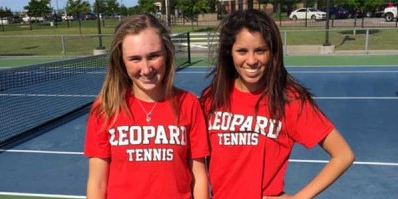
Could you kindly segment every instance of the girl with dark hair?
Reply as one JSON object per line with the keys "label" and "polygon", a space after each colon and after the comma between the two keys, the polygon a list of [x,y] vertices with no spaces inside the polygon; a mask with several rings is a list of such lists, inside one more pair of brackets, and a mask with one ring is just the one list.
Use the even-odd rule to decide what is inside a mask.
{"label": "girl with dark hair", "polygon": [[[322,112],[312,98],[312,94],[288,73],[283,62],[283,46],[278,28],[272,19],[264,11],[255,10],[236,11],[222,21],[219,30],[219,44],[215,61],[215,67],[209,75],[212,79],[211,83],[202,93],[201,102],[208,120],[208,126],[211,151],[209,167],[209,175],[214,199],[237,198],[263,199],[274,198],[297,198],[304,199],[313,198],[334,182],[353,163],[354,155],[346,141],[332,123]],[[330,160],[320,172],[311,181],[295,194],[286,194],[284,188],[284,177],[291,151],[296,141],[309,149],[318,144],[330,155]]]}
{"label": "girl with dark hair", "polygon": [[175,63],[174,47],[167,29],[157,18],[149,14],[128,16],[116,28],[110,51],[110,61],[103,86],[93,105],[88,120],[84,154],[89,157],[89,171],[87,187],[87,199],[94,199],[128,199],[135,198],[144,199],[165,198],[176,199],[209,199],[207,174],[205,168],[204,159],[209,153],[205,118],[198,99],[191,93],[174,87]]}

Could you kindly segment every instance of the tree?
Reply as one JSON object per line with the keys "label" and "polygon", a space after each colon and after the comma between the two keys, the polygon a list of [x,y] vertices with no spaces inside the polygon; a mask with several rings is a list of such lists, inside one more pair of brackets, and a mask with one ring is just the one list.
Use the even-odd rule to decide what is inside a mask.
{"label": "tree", "polygon": [[93,9],[97,14],[97,12],[101,13],[106,16],[111,16],[115,15],[115,14],[120,12],[120,8],[121,9],[117,0],[96,0],[99,4],[99,11],[96,10],[96,6],[94,5],[93,4]]}
{"label": "tree", "polygon": [[217,0],[208,0],[208,4],[209,10],[210,13],[214,13],[217,12],[217,5],[219,1]]}
{"label": "tree", "polygon": [[119,9],[119,11],[120,15],[125,16],[129,15],[128,14],[128,9],[125,5],[121,5]]}
{"label": "tree", "polygon": [[346,6],[356,9],[360,8],[360,2],[356,0],[336,0],[334,1],[335,5],[344,6]]}
{"label": "tree", "polygon": [[176,0],[176,8],[182,13],[184,17],[187,17],[193,22],[199,13],[205,13],[209,11],[210,9],[209,5],[207,0]]}
{"label": "tree", "polygon": [[12,17],[13,15],[11,11],[11,10],[6,7],[5,8],[4,10],[3,7],[0,7],[0,26],[2,27],[2,31],[4,31],[4,25],[3,18]]}
{"label": "tree", "polygon": [[50,0],[30,0],[30,1],[27,6],[24,7],[25,10],[27,10],[27,13],[29,17],[42,17],[47,15],[51,13],[51,8],[47,5],[49,5]]}
{"label": "tree", "polygon": [[128,8],[127,12],[129,15],[136,14],[140,13],[140,9],[138,5],[131,7]]}
{"label": "tree", "polygon": [[82,13],[86,12],[90,12],[90,5],[88,1],[76,0],[68,0],[66,6],[65,5],[65,10],[68,16],[69,15],[73,16],[75,15],[79,15]]}
{"label": "tree", "polygon": [[139,10],[143,13],[155,13],[157,8],[155,4],[157,2],[154,0],[139,0],[138,3]]}
{"label": "tree", "polygon": [[11,17],[14,15],[12,13],[11,10],[6,7],[5,8],[1,7],[0,8],[0,18]]}
{"label": "tree", "polygon": [[384,0],[364,0],[363,4],[363,8],[365,12],[369,15],[370,15],[369,18],[372,14],[373,16],[373,13],[378,7],[379,6],[383,4],[384,2]]}
{"label": "tree", "polygon": [[118,0],[106,0],[105,3],[104,13],[107,15],[114,15],[119,13],[119,8],[120,10],[119,3],[116,1]]}
{"label": "tree", "polygon": [[[79,30],[80,34],[82,34],[81,27],[81,16],[80,18],[81,13],[88,12],[90,12],[90,5],[88,1],[76,0],[68,0],[65,9],[67,15],[73,16],[77,16],[78,18],[77,17],[79,24]],[[68,28],[69,26],[69,21],[68,23]]]}

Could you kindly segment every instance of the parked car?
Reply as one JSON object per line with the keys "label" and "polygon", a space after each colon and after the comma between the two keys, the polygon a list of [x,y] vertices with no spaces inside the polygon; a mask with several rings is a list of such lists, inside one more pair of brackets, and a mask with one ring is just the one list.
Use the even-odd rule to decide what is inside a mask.
{"label": "parked car", "polygon": [[96,15],[93,13],[81,13],[72,17],[75,19],[88,20],[93,20],[97,19]]}
{"label": "parked car", "polygon": [[384,17],[386,22],[391,22],[398,18],[398,7],[396,6],[392,7],[389,7],[385,8],[384,13]]}
{"label": "parked car", "polygon": [[361,18],[365,16],[365,14],[362,9],[357,8],[353,8],[347,5],[341,5],[343,6],[339,6],[349,11],[348,19],[349,18]]}
{"label": "parked car", "polygon": [[[345,19],[349,17],[349,11],[347,9],[340,7],[332,7],[330,8],[329,9],[329,18],[332,19]],[[327,12],[327,8],[321,8],[323,9],[319,9],[322,11]]]}
{"label": "parked car", "polygon": [[33,22],[44,22],[44,17],[36,17],[24,16],[22,19],[24,23]]}
{"label": "parked car", "polygon": [[1,25],[10,24],[21,23],[22,21],[22,19],[18,16],[12,16],[10,17],[0,17],[0,27]]}
{"label": "parked car", "polygon": [[62,15],[61,17],[63,21],[73,21],[74,20],[74,16],[68,15]]}
{"label": "parked car", "polygon": [[62,17],[56,14],[50,15],[52,14],[48,15],[44,17],[45,21],[49,21],[60,22],[62,21]]}
{"label": "parked car", "polygon": [[385,8],[391,7],[398,6],[398,3],[383,3],[382,5],[378,6],[375,10],[369,11],[366,13],[367,17],[383,17]]}
{"label": "parked car", "polygon": [[317,20],[326,19],[326,12],[321,11],[314,8],[302,8],[295,10],[290,13],[289,18],[294,20],[301,19],[310,19]]}

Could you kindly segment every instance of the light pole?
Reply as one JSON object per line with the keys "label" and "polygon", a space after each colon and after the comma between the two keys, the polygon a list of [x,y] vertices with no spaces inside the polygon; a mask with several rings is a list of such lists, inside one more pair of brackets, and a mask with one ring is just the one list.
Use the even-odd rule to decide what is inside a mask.
{"label": "light pole", "polygon": [[106,48],[102,46],[101,28],[100,16],[99,11],[99,0],[96,0],[95,5],[96,3],[95,7],[96,6],[97,24],[98,32],[99,38],[98,36],[99,41],[99,45],[96,49],[102,50],[100,49],[104,49]]}
{"label": "light pole", "polygon": [[166,14],[165,12],[166,16],[166,22],[169,27],[171,27],[170,20],[170,15],[169,4],[169,0],[165,0],[165,8]]}
{"label": "light pole", "polygon": [[329,23],[330,7],[330,0],[327,0],[327,4],[326,9],[327,13],[326,16],[326,20],[325,35],[325,41],[323,45],[324,46],[329,46],[331,45],[329,41]]}

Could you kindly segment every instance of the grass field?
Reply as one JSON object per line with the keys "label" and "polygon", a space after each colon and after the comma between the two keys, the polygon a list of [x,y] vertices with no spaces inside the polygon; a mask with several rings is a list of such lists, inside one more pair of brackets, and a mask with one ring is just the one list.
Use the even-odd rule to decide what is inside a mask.
{"label": "grass field", "polygon": [[[115,19],[106,21],[101,28],[102,36],[100,41],[97,34],[98,30],[96,25],[96,21],[82,21],[81,26],[79,26],[77,21],[70,22],[68,26],[66,22],[59,23],[57,27],[51,27],[47,24],[35,25],[32,30],[24,25],[17,25],[26,27],[23,29],[11,28],[6,26],[5,31],[0,31],[0,56],[62,56],[67,57],[92,55],[94,49],[101,46],[109,49],[112,34],[116,25],[119,21]],[[330,28],[329,40],[332,46],[333,44],[336,50],[394,50],[398,52],[398,37],[393,35],[398,35],[398,29],[357,29],[348,28]],[[322,45],[325,41],[325,32],[322,27],[290,27],[282,26],[280,29],[285,45]],[[214,30],[214,26],[192,26],[188,24],[184,26],[180,25],[170,27],[173,33],[190,31],[201,32],[210,32]]]}

